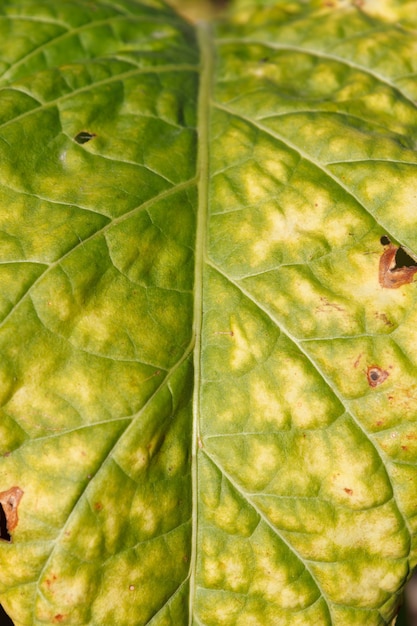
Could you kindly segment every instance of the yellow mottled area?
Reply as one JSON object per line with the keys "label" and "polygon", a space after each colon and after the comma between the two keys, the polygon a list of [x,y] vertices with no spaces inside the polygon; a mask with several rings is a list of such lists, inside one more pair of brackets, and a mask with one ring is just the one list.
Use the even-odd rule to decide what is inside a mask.
{"label": "yellow mottled area", "polygon": [[[252,234],[253,240],[250,258],[255,267],[265,261],[279,244],[286,247],[288,255],[302,247],[304,236],[310,232],[315,233],[322,228],[326,213],[333,204],[328,192],[312,185],[312,189],[305,189],[305,197],[294,194],[294,198],[290,199],[293,192],[289,193],[288,204],[282,193],[276,205],[268,204],[263,210],[263,228],[260,232],[258,227]],[[312,194],[314,199],[315,209],[312,211]]]}
{"label": "yellow mottled area", "polygon": [[275,443],[268,443],[265,441],[254,440],[251,445],[247,461],[249,467],[256,471],[256,482],[265,483],[269,482],[273,477],[277,470],[277,452]]}
{"label": "yellow mottled area", "polygon": [[382,558],[390,558],[394,559],[406,556],[408,551],[408,542],[402,519],[391,502],[365,511],[358,511],[352,514],[350,510],[342,509],[338,512],[336,522],[330,533],[324,532],[334,544],[346,550],[346,555],[351,550],[357,550],[366,549],[371,554],[378,555]]}
{"label": "yellow mottled area", "polygon": [[262,378],[255,378],[250,384],[250,394],[252,413],[254,422],[260,426],[269,423],[273,424],[276,428],[283,428],[289,420],[284,411],[281,397],[277,388],[273,389],[269,386],[266,380]]}
{"label": "yellow mottled area", "polygon": [[81,341],[90,344],[106,345],[114,335],[114,331],[109,324],[109,321],[106,316],[102,312],[93,310],[80,319],[75,332],[74,333],[74,339],[80,338]]}
{"label": "yellow mottled area", "polygon": [[218,526],[230,532],[234,529],[239,532],[244,532],[248,530],[240,523],[245,520],[238,520],[241,513],[241,505],[230,493],[222,496],[222,501],[215,507],[215,519]]}
{"label": "yellow mottled area", "polygon": [[[132,512],[139,531],[142,537],[150,537],[154,535],[159,522],[159,516],[156,511],[153,510],[152,505],[149,501],[149,499],[141,498],[140,496],[136,496],[132,504]],[[166,507],[166,502],[160,502],[160,508],[162,509]]]}
{"label": "yellow mottled area", "polygon": [[346,425],[336,426],[330,443],[323,448],[310,451],[307,461],[313,466],[315,465],[317,474],[322,476],[321,495],[324,498],[352,508],[363,508],[375,506],[388,500],[391,496],[391,489],[376,453],[372,453],[371,445],[359,448],[360,435],[347,423]]}
{"label": "yellow mottled area", "polygon": [[253,318],[246,317],[244,323],[235,316],[231,316],[230,327],[233,334],[233,341],[231,350],[230,363],[232,370],[236,370],[245,369],[248,365],[253,363],[262,358],[264,350],[262,343],[256,341],[256,337],[259,327],[257,320]]}
{"label": "yellow mottled area", "polygon": [[44,429],[51,433],[60,430],[63,426],[63,420],[56,413],[56,399],[46,394],[39,388],[36,379],[31,383],[25,384],[18,388],[9,402],[7,406],[7,410],[10,415],[14,417],[24,430],[36,436]]}
{"label": "yellow mottled area", "polygon": [[6,403],[10,396],[17,382],[17,378],[13,376],[11,369],[8,367],[6,367],[2,364],[0,364],[0,406],[2,406]]}
{"label": "yellow mottled area", "polygon": [[363,9],[370,15],[381,18],[387,21],[394,21],[398,20],[398,9],[399,9],[397,0],[367,0],[363,5]]}
{"label": "yellow mottled area", "polygon": [[[234,615],[243,609],[245,602],[243,598],[223,594],[223,597],[217,598],[215,602],[211,602],[209,607],[203,612],[203,619],[210,619],[207,623],[214,626],[214,624],[221,626],[229,626]],[[258,626],[258,624],[252,624],[249,626]]]}
{"label": "yellow mottled area", "polygon": [[[215,615],[217,619],[225,617],[223,610],[226,605],[230,606],[228,599],[244,593],[246,601],[243,606],[233,605],[231,611],[239,611],[241,620],[252,615],[267,616],[261,607],[266,603],[272,612],[271,619],[275,608],[284,620],[282,623],[291,624],[292,614],[310,606],[317,598],[318,594],[316,589],[304,567],[286,545],[276,540],[268,527],[261,523],[257,525],[250,537],[243,539],[219,532],[211,525],[211,533],[206,533],[202,547],[204,555],[202,571],[202,584],[205,589],[223,589],[222,597],[208,608],[211,618]],[[254,612],[257,601],[262,603]],[[230,614],[228,624],[233,623]],[[207,618],[207,623],[212,624],[211,620]]]}
{"label": "yellow mottled area", "polygon": [[63,557],[55,558],[53,565],[43,572],[44,583],[42,587],[43,593],[39,595],[39,600],[36,605],[36,612],[37,618],[40,622],[51,623],[56,622],[55,615],[70,613],[73,620],[77,623],[85,623],[88,612],[85,605],[85,597],[95,597],[97,581],[94,564],[83,563],[76,559],[72,559],[67,556],[67,562],[63,564]]}
{"label": "yellow mottled area", "polygon": [[378,608],[384,602],[388,600],[391,594],[395,592],[406,575],[408,567],[405,559],[395,561],[375,559],[369,557],[360,562],[356,560],[326,564],[312,564],[311,568],[317,577],[321,588],[331,601],[340,604],[352,605],[357,607]]}

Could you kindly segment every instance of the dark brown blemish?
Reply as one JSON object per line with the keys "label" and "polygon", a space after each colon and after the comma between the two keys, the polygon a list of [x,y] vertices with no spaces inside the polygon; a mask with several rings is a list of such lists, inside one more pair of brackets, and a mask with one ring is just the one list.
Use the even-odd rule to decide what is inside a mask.
{"label": "dark brown blemish", "polygon": [[373,388],[378,386],[384,382],[388,378],[389,374],[388,372],[382,369],[376,365],[372,365],[367,368],[367,378],[369,386],[373,387]]}
{"label": "dark brown blemish", "polygon": [[353,495],[353,490],[349,488],[344,488],[344,491],[349,495]]}
{"label": "dark brown blemish", "polygon": [[11,540],[11,534],[18,524],[18,506],[23,495],[23,490],[16,486],[0,493],[1,522],[0,539],[10,542]]}
{"label": "dark brown blemish", "polygon": [[406,284],[413,282],[414,275],[417,271],[417,261],[410,256],[402,247],[393,245],[387,236],[383,235],[380,240],[385,249],[380,258],[379,267],[379,282],[382,287],[394,289]]}
{"label": "dark brown blemish", "polygon": [[80,131],[74,138],[77,143],[82,144],[86,143],[96,136],[96,134],[95,133],[91,133],[87,131]]}

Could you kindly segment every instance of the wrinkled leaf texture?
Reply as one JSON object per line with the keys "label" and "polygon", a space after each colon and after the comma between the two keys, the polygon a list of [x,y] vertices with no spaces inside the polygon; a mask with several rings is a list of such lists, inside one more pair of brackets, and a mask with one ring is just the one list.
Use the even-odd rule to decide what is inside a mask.
{"label": "wrinkled leaf texture", "polygon": [[403,584],[416,561],[417,499],[416,366],[417,316],[415,283],[387,289],[377,281],[382,236],[417,254],[416,167],[417,44],[414,2],[250,1],[237,2],[230,16],[214,25],[189,23],[158,0],[2,0],[0,11],[0,492],[17,485],[23,491],[12,541],[0,545],[0,599],[16,625],[221,626],[375,626],[390,623],[396,613]]}

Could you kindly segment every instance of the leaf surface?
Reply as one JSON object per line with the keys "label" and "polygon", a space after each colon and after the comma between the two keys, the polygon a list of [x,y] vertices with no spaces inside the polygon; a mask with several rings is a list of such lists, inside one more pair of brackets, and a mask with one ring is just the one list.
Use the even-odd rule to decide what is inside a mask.
{"label": "leaf surface", "polygon": [[416,442],[415,283],[380,283],[381,273],[396,270],[380,263],[387,246],[412,268],[416,255],[416,48],[412,10],[406,4],[382,3],[379,12],[346,3],[237,2],[229,18],[214,26],[189,24],[160,2],[70,0],[61,2],[5,1],[0,10],[1,52],[0,162],[0,406],[0,490],[22,489],[13,541],[0,543],[0,589],[2,602],[16,625],[73,624],[140,626],[384,625],[394,618],[405,579],[416,562]]}

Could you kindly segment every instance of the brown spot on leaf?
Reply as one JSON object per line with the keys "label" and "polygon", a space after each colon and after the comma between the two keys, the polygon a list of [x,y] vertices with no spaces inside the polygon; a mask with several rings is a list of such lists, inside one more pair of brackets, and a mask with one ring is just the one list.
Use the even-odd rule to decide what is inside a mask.
{"label": "brown spot on leaf", "polygon": [[100,502],[95,502],[94,505],[94,509],[97,511],[101,511],[103,508],[103,504]]}
{"label": "brown spot on leaf", "polygon": [[54,621],[59,623],[62,622],[65,616],[61,614],[58,614],[54,616]]}
{"label": "brown spot on leaf", "polygon": [[367,368],[367,378],[369,386],[373,387],[373,388],[378,386],[384,382],[388,378],[389,374],[388,372],[382,369],[376,365],[372,365]]}
{"label": "brown spot on leaf", "polygon": [[316,312],[321,313],[328,313],[332,310],[343,312],[345,311],[345,309],[337,303],[331,302],[325,297],[324,296],[320,296],[320,305],[316,308]]}
{"label": "brown spot on leaf", "polygon": [[0,492],[0,503],[5,517],[6,533],[5,537],[1,536],[2,539],[6,539],[7,541],[11,541],[10,535],[16,527],[18,523],[18,506],[23,495],[23,490],[17,486],[15,486],[5,491]]}
{"label": "brown spot on leaf", "polygon": [[344,488],[344,491],[349,495],[353,495],[353,490],[349,488]]}
{"label": "brown spot on leaf", "polygon": [[384,288],[398,288],[405,284],[413,282],[414,275],[417,271],[417,261],[410,256],[404,249],[391,243],[387,236],[381,237],[381,243],[386,247],[380,258],[379,267],[379,283]]}
{"label": "brown spot on leaf", "polygon": [[382,321],[384,324],[385,325],[389,327],[393,327],[394,325],[389,319],[386,315],[387,314],[383,313],[375,312],[375,318]]}

